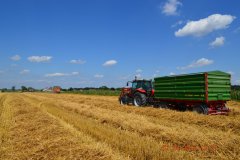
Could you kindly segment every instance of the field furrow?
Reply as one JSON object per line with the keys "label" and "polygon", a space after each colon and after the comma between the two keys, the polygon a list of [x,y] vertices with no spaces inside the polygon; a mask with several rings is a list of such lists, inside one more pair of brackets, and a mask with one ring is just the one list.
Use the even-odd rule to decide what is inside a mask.
{"label": "field furrow", "polygon": [[64,94],[22,93],[16,93],[14,94],[0,94],[0,159],[120,159],[224,159],[238,159],[240,152],[240,140],[239,129],[240,111],[238,102],[229,102],[229,106],[233,110],[229,116],[204,116],[189,112],[179,112],[175,111],[158,109],[150,107],[141,108],[130,106],[122,106],[118,104],[117,97],[92,96]]}
{"label": "field furrow", "polygon": [[192,154],[183,150],[177,151],[164,149],[163,147],[169,145],[166,143],[156,141],[152,138],[148,136],[142,136],[137,133],[138,132],[125,130],[123,128],[110,125],[107,123],[86,117],[74,111],[70,111],[63,108],[57,105],[52,102],[46,102],[38,101],[35,99],[31,99],[32,103],[36,104],[37,103],[49,113],[56,117],[57,117],[72,125],[77,129],[82,132],[86,133],[91,136],[97,140],[101,142],[105,142],[115,149],[120,151],[124,156],[128,156],[133,159],[163,159],[171,159],[174,157],[178,159],[186,158],[193,159]]}
{"label": "field furrow", "polygon": [[[117,111],[121,112],[134,113],[140,115],[151,117],[156,122],[160,123],[163,121],[169,121],[173,122],[177,124],[182,123],[190,125],[196,125],[196,126],[209,128],[218,129],[225,132],[230,131],[233,133],[238,134],[240,131],[240,121],[239,114],[240,116],[240,111],[239,107],[234,107],[230,101],[230,109],[232,109],[232,113],[228,116],[208,116],[208,117],[190,112],[179,112],[170,110],[154,108],[150,107],[140,108],[129,106],[120,107],[118,102],[117,97],[98,96],[74,95],[65,94],[64,96],[52,94],[38,94],[36,95],[31,95],[31,96],[48,100],[54,99],[56,102],[60,102],[65,101],[66,103],[73,102],[80,104],[82,106],[90,106],[94,108],[103,108]],[[239,106],[239,103],[236,104]]]}
{"label": "field furrow", "polygon": [[[177,123],[174,121],[162,120],[161,122],[160,119],[154,120],[152,116],[145,115],[141,114],[137,114],[134,112],[125,112],[113,109],[106,108],[100,105],[106,105],[108,104],[103,104],[96,106],[92,101],[88,103],[82,103],[67,101],[65,95],[62,99],[52,98],[55,96],[49,95],[44,96],[30,95],[25,95],[31,98],[34,102],[32,103],[42,102],[46,108],[50,108],[60,111],[64,114],[68,113],[70,117],[71,116],[76,115],[74,122],[82,118],[86,121],[94,121],[98,122],[97,126],[101,126],[103,124],[111,127],[112,128],[120,129],[132,133],[137,133],[142,139],[146,137],[152,138],[154,142],[160,143],[164,144],[161,146],[175,146],[175,149],[179,148],[184,150],[184,147],[189,146],[193,148],[188,151],[195,155],[200,155],[206,158],[210,153],[210,158],[217,157],[222,153],[221,157],[228,159],[230,155],[230,157],[234,157],[239,154],[238,148],[240,140],[239,135],[234,133],[229,129],[227,133],[221,130],[218,130],[219,128],[210,127],[210,128],[199,126],[186,124],[181,121]],[[90,132],[92,135],[92,132],[84,130],[83,132]],[[96,136],[95,134],[91,136]],[[120,106],[117,107],[121,108]]]}
{"label": "field furrow", "polygon": [[[44,112],[36,105],[32,104],[25,100],[25,97],[21,95],[9,95],[6,101],[4,101],[3,106],[11,106],[13,122],[8,132],[8,135],[10,139],[11,146],[6,146],[5,154],[1,155],[1,159],[126,159],[121,156],[114,153],[110,148],[105,145],[92,140],[92,139],[85,135],[75,131],[72,126],[65,123],[61,123],[59,120]],[[6,121],[7,117],[3,117]],[[8,149],[11,147],[12,150]]]}
{"label": "field furrow", "polygon": [[12,125],[12,106],[8,104],[9,98],[9,96],[7,95],[1,95],[0,100],[0,159],[4,159],[2,158],[9,154],[8,150],[9,151],[12,152],[12,145],[10,141],[10,137],[11,138],[9,133],[11,125]]}

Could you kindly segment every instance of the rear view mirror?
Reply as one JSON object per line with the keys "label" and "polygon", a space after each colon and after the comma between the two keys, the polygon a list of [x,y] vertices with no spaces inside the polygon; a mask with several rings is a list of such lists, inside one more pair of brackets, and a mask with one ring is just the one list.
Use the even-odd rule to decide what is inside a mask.
{"label": "rear view mirror", "polygon": [[129,82],[127,82],[127,86],[129,86]]}

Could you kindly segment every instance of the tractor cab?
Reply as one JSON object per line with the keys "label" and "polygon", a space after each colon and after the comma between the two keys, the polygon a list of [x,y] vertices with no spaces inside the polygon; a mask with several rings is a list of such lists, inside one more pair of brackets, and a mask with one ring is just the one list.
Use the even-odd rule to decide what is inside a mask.
{"label": "tractor cab", "polygon": [[148,99],[151,97],[153,97],[154,93],[152,82],[152,80],[141,80],[135,79],[135,80],[127,82],[127,87],[125,87],[123,88],[119,98],[120,103],[123,104],[127,104],[131,103],[137,106],[140,106],[145,105],[148,103]]}
{"label": "tractor cab", "polygon": [[129,81],[127,84],[128,87],[130,83],[131,87],[131,91],[134,92],[138,91],[142,93],[146,93],[151,92],[153,88],[152,83],[152,81],[150,80],[139,80],[135,79],[134,81]]}

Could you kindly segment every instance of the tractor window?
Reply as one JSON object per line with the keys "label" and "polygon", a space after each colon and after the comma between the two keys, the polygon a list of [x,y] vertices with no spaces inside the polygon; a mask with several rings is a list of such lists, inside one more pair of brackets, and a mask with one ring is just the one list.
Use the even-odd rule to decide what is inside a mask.
{"label": "tractor window", "polygon": [[151,82],[147,81],[145,81],[144,83],[143,81],[143,86],[142,86],[144,90],[148,90],[152,88],[152,86]]}
{"label": "tractor window", "polygon": [[136,81],[132,82],[132,88],[135,89],[141,88],[145,90],[151,90],[152,89],[152,85],[151,81]]}
{"label": "tractor window", "polygon": [[133,82],[132,85],[133,90],[134,89],[141,88],[142,86],[142,82],[140,81],[136,81],[138,82]]}
{"label": "tractor window", "polygon": [[132,84],[132,88],[135,89],[137,88],[137,82],[133,82]]}
{"label": "tractor window", "polygon": [[142,82],[140,80],[138,83],[137,81],[137,85],[136,88],[141,88],[142,86]]}

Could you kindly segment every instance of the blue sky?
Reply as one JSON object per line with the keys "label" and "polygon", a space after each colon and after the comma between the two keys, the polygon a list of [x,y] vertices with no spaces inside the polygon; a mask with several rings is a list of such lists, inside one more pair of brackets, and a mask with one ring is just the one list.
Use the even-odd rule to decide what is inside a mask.
{"label": "blue sky", "polygon": [[40,88],[56,85],[64,87],[81,87],[92,86],[96,87],[104,85],[111,87],[121,87],[129,80],[133,79],[135,75],[144,78],[152,78],[156,76],[160,76],[198,72],[213,70],[221,70],[232,74],[232,84],[240,84],[240,44],[240,0],[234,0],[229,1],[225,0],[141,0],[20,0],[1,0],[0,5],[0,84],[0,88],[15,86],[18,88],[22,85]]}

